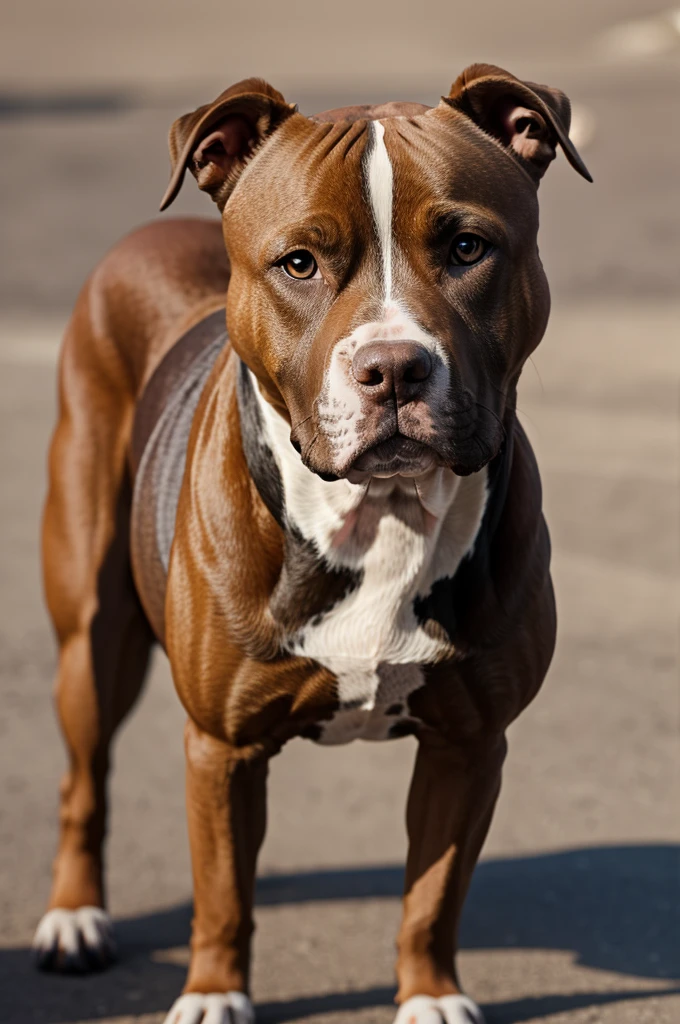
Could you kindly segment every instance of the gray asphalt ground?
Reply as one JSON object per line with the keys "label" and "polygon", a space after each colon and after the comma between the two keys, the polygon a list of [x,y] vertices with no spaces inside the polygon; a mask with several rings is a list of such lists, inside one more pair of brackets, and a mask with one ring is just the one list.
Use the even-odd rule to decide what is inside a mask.
{"label": "gray asphalt ground", "polygon": [[[64,761],[50,700],[55,651],[41,598],[37,539],[48,437],[54,420],[55,359],[60,331],[84,276],[115,238],[153,216],[167,179],[165,136],[170,120],[248,73],[263,74],[306,111],[357,99],[404,98],[436,100],[467,62],[492,60],[525,77],[565,88],[577,105],[591,187],[559,160],[542,186],[541,249],[553,290],[554,308],[546,339],[525,372],[520,407],[542,466],[560,616],[559,649],[543,692],[512,730],[504,790],[464,916],[461,965],[464,983],[494,1024],[672,1024],[680,1019],[680,898],[677,693],[678,443],[680,184],[677,115],[680,92],[680,35],[654,4],[631,0],[386,4],[301,5],[125,0],[110,5],[84,0],[26,0],[1,14],[0,41],[0,197],[3,239],[0,290],[0,1020],[5,1024],[158,1023],[182,986],[190,915],[190,878],[183,803],[182,715],[163,657],[157,657],[146,695],[116,744],[109,851],[110,905],[118,924],[121,961],[111,972],[87,978],[57,978],[33,973],[27,947],[46,900],[56,833],[56,791]],[[269,832],[260,863],[254,993],[262,1022],[391,1022],[394,987],[392,964],[405,842],[402,811],[414,751],[410,740],[325,750],[293,742],[273,764]],[[177,211],[211,214],[210,204],[188,184]]]}

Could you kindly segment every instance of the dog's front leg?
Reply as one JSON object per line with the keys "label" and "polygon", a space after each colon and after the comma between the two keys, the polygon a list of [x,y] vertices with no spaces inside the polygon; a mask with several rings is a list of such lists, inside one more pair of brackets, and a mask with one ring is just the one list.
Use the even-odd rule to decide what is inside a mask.
{"label": "dog's front leg", "polygon": [[189,719],[185,734],[187,773],[187,806],[194,886],[194,913],[189,974],[183,995],[174,1003],[165,1024],[227,1024],[252,1024],[254,1014],[248,995],[251,935],[253,931],[252,911],[257,854],[265,833],[267,756],[257,751],[237,749],[205,732]]}
{"label": "dog's front leg", "polygon": [[454,746],[439,737],[421,739],[408,801],[407,822],[409,849],[406,872],[403,918],[398,940],[399,1009],[396,1024],[478,1024],[483,1021],[481,1010],[460,991],[455,962],[459,918],[473,871],[489,826],[500,787],[501,769],[505,753],[505,738],[496,736],[469,746]]}

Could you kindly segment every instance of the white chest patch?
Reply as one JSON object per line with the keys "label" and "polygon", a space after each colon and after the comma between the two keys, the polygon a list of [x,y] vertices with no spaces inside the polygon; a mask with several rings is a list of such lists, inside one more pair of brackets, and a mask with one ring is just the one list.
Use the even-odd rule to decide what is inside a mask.
{"label": "white chest patch", "polygon": [[341,743],[357,738],[387,739],[397,722],[409,719],[407,696],[423,684],[422,665],[435,663],[452,652],[450,644],[425,632],[415,614],[414,600],[426,597],[436,579],[453,576],[463,558],[472,551],[487,501],[487,470],[461,479],[447,469],[435,468],[422,478],[373,478],[369,484],[353,485],[347,481],[325,482],[306,468],[288,440],[289,426],[261,396],[253,379],[267,437],[281,473],[287,518],[331,566],[349,568],[360,574],[360,584],[327,612],[311,621],[289,641],[289,652],[317,660],[337,677],[340,709],[324,727],[320,742]]}

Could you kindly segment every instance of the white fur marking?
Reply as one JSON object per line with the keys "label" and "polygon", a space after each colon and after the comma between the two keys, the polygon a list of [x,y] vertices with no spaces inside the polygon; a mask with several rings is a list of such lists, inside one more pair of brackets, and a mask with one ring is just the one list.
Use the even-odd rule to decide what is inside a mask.
{"label": "white fur marking", "polygon": [[[289,441],[289,425],[261,395],[256,380],[252,379],[268,442],[281,472],[287,518],[332,566],[362,570],[362,584],[317,621],[309,621],[297,636],[289,637],[290,652],[319,661],[337,676],[340,703],[346,705],[324,728],[321,742],[342,743],[356,738],[385,739],[396,719],[385,714],[391,704],[402,703],[423,683],[422,664],[437,662],[451,653],[451,645],[427,633],[417,619],[413,607],[414,598],[427,596],[435,579],[453,576],[461,560],[473,548],[487,501],[487,470],[462,478],[443,468],[434,467],[419,478],[372,479],[369,484],[354,485],[345,480],[325,482],[305,467]],[[351,513],[355,524],[339,543],[334,543]]]}
{"label": "white fur marking", "polygon": [[250,1000],[244,993],[235,991],[224,993],[187,993],[178,998],[166,1016],[164,1024],[254,1024],[255,1018],[254,1009]]}
{"label": "white fur marking", "polygon": [[406,1000],[399,1009],[394,1024],[460,1024],[484,1024],[484,1017],[479,1007],[468,997],[461,995],[449,995],[436,999],[432,997],[418,995]]}
{"label": "white fur marking", "polygon": [[263,397],[256,379],[249,370],[251,385],[261,412],[266,437],[274,455],[281,473],[284,490],[286,511],[304,536],[313,541],[319,552],[326,553],[332,549],[334,536],[340,531],[347,515],[358,506],[366,493],[369,484],[353,484],[344,479],[332,483],[323,480],[304,466],[300,457],[290,443],[290,426]]}
{"label": "white fur marking", "polygon": [[379,121],[373,121],[372,126],[372,148],[370,152],[367,171],[368,189],[382,255],[385,296],[385,303],[390,302],[392,286],[392,229],[393,207],[393,171],[384,140],[385,130],[384,125]]}
{"label": "white fur marking", "polygon": [[92,906],[84,906],[74,910],[56,908],[47,912],[40,921],[33,940],[33,949],[39,961],[60,953],[63,957],[78,961],[82,956],[81,946],[101,960],[112,959],[115,955],[115,943],[111,918],[103,909]]}

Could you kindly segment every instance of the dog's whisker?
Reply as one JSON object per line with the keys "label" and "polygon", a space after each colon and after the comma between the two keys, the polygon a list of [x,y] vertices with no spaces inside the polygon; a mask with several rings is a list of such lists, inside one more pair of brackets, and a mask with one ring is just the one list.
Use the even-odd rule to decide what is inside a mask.
{"label": "dog's whisker", "polygon": [[496,385],[489,379],[486,383],[495,391],[502,396],[504,400],[508,401],[508,393],[504,390]]}
{"label": "dog's whisker", "polygon": [[540,372],[536,363],[532,356],[529,356],[528,360],[531,364],[538,379],[541,389],[541,393],[545,395],[545,389],[543,381]]}
{"label": "dog's whisker", "polygon": [[502,431],[503,440],[505,441],[507,434],[505,426],[501,418],[491,409],[487,406],[482,403],[477,401],[475,404],[480,408],[484,409],[499,425]]}

